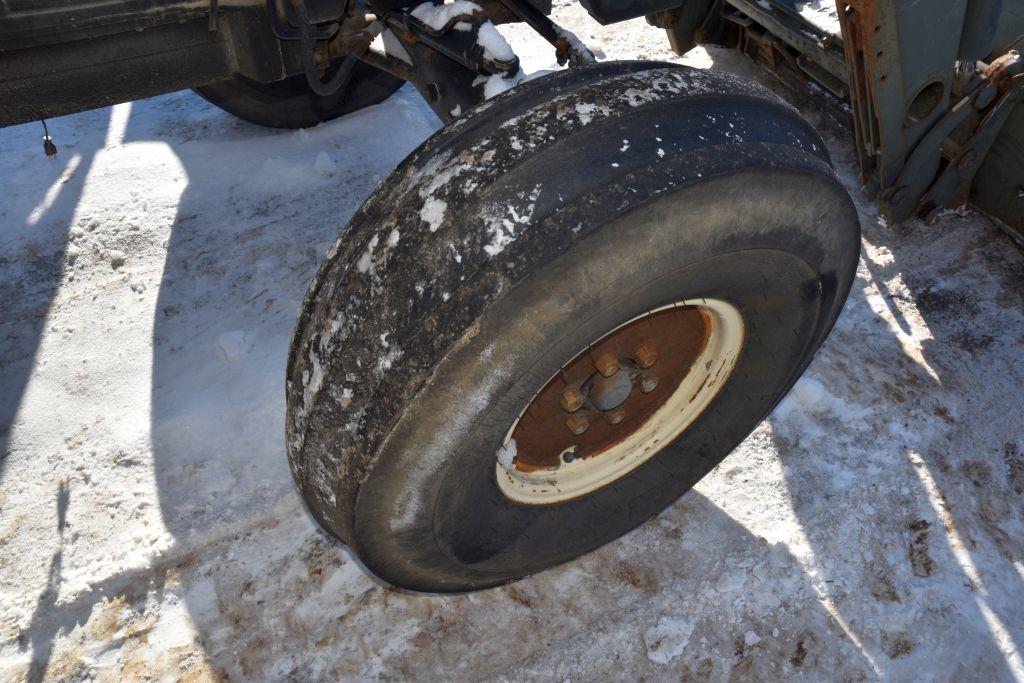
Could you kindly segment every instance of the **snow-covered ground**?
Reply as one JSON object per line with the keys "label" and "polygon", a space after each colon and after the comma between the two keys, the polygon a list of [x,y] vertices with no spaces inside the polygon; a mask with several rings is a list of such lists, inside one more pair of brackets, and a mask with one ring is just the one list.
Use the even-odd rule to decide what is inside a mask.
{"label": "snow-covered ground", "polygon": [[[38,123],[0,130],[0,372],[0,679],[138,680],[489,679],[868,679],[1021,680],[1024,667],[1024,254],[988,220],[976,214],[947,215],[934,226],[885,227],[857,188],[852,143],[822,110],[805,101],[805,113],[824,131],[840,173],[860,206],[864,231],[862,263],[849,303],[835,331],[789,398],[714,473],[657,519],[587,557],[504,588],[462,596],[413,596],[382,587],[310,521],[290,480],[284,454],[284,362],[297,306],[324,250],[381,176],[438,126],[431,112],[408,87],[380,106],[308,131],[280,132],[247,125],[184,92],[50,121],[61,154],[54,163],[42,156]],[[672,59],[662,33],[640,21],[603,28],[561,0],[555,14],[605,58]],[[553,56],[524,30],[502,27],[530,70],[554,67]],[[756,75],[748,61],[724,50],[697,48],[684,62]]]}

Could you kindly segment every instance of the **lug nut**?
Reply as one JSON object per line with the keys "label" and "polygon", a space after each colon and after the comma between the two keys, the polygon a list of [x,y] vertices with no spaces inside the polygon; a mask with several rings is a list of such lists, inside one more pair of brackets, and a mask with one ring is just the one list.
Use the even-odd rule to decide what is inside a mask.
{"label": "lug nut", "polygon": [[567,412],[572,413],[580,409],[584,402],[584,397],[577,389],[568,389],[562,394],[560,403],[563,409]]}
{"label": "lug nut", "polygon": [[604,418],[607,423],[611,425],[617,425],[625,418],[625,411],[623,407],[619,407],[604,413]]}
{"label": "lug nut", "polygon": [[658,354],[656,350],[647,345],[641,345],[634,351],[633,358],[641,368],[647,369],[654,365],[658,359]]}
{"label": "lug nut", "polygon": [[572,434],[577,436],[583,434],[589,427],[589,421],[586,415],[580,414],[572,414],[566,420],[566,424]]}
{"label": "lug nut", "polygon": [[595,362],[595,365],[599,373],[604,377],[610,377],[619,371],[620,367],[617,357],[613,354],[609,353],[605,353],[598,358]]}
{"label": "lug nut", "polygon": [[656,377],[649,373],[643,373],[640,378],[640,388],[642,393],[649,393],[657,387],[658,381]]}

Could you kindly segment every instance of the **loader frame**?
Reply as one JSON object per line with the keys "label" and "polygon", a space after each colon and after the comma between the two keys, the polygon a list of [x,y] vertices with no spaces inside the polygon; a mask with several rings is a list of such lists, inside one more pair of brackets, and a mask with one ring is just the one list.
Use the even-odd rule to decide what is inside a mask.
{"label": "loader frame", "polygon": [[[946,211],[969,203],[1000,221],[1017,240],[1024,239],[1024,65],[1016,50],[1024,40],[1024,3],[1020,0],[932,0],[927,7],[897,0],[851,0],[838,2],[841,35],[826,32],[800,14],[802,3],[795,0],[720,0],[691,42],[700,40],[732,44],[789,79],[817,85],[848,107],[858,153],[864,190],[877,201],[880,215],[893,225],[916,215],[932,224]],[[673,37],[672,16],[648,17],[666,27]],[[677,31],[673,42],[688,43]]]}

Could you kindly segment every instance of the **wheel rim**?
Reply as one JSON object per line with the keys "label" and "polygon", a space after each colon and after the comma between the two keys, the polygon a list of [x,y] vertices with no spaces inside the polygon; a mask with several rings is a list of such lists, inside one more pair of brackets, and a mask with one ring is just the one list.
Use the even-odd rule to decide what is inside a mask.
{"label": "wheel rim", "polygon": [[742,349],[744,337],[743,317],[733,305],[718,299],[684,300],[647,311],[608,332],[565,364],[534,396],[510,427],[497,453],[496,480],[503,494],[516,502],[534,505],[555,504],[588,494],[628,474],[677,438],[709,405],[727,381]]}

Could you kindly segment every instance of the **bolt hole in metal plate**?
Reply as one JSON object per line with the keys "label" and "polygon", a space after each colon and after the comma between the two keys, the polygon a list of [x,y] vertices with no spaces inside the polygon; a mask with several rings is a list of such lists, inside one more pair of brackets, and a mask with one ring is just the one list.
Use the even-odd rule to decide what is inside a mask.
{"label": "bolt hole in metal plate", "polygon": [[499,488],[511,501],[534,505],[554,504],[586,495],[628,474],[677,438],[710,404],[729,378],[743,346],[744,328],[741,314],[732,304],[716,299],[685,300],[647,311],[609,332],[575,356],[541,388],[511,426],[497,452],[496,477]]}
{"label": "bolt hole in metal plate", "polygon": [[939,79],[935,79],[919,89],[917,93],[908,106],[904,121],[904,127],[908,128],[925,123],[941,103],[946,91],[945,81]]}

